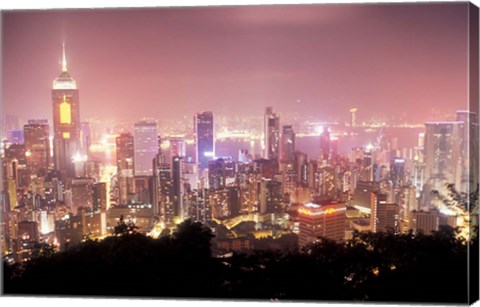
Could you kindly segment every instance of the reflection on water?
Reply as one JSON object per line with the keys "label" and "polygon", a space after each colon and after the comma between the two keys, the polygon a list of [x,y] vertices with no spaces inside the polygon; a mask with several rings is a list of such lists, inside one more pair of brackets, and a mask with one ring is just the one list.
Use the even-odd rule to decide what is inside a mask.
{"label": "reflection on water", "polygon": [[[236,160],[240,149],[247,149],[250,154],[261,156],[262,154],[261,140],[248,141],[237,139],[230,139],[216,142],[216,157],[225,157],[229,156]],[[365,146],[370,143],[375,143],[379,134],[379,130],[375,130],[370,132],[360,132],[356,135],[339,137],[337,147],[340,154],[348,152],[351,148]],[[410,148],[416,146],[418,141],[418,134],[424,132],[424,128],[388,128],[384,130],[391,138],[397,138],[398,148]],[[311,158],[316,158],[319,153],[319,145],[320,141],[318,136],[310,136],[300,137],[296,136],[296,149],[305,153]],[[99,153],[98,152],[91,156],[101,163],[115,165],[115,152]],[[194,158],[194,144],[187,144],[186,147],[187,156]],[[168,160],[170,159],[168,149],[165,153]]]}
{"label": "reflection on water", "polygon": [[[230,156],[237,159],[239,149],[248,149],[249,153],[259,155],[262,153],[260,140],[255,140],[252,145],[250,141],[234,140],[216,141],[216,156],[220,157],[225,156]],[[347,136],[340,136],[338,140],[338,151],[340,154],[348,152],[352,148],[365,146],[370,143],[375,143],[379,134],[378,130],[370,132],[362,132],[357,135]],[[395,137],[398,139],[398,148],[410,148],[416,146],[418,142],[418,134],[425,131],[423,128],[391,128],[384,131],[392,138]],[[307,136],[305,137],[296,137],[296,149],[305,153],[311,158],[315,158],[319,153],[320,140],[318,136]],[[194,156],[194,146],[190,144],[187,148],[187,155]]]}

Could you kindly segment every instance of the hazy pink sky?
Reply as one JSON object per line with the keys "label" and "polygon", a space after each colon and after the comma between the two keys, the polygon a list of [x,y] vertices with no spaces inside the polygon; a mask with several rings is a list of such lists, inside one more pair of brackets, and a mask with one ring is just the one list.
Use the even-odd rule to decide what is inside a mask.
{"label": "hazy pink sky", "polygon": [[61,43],[66,42],[69,73],[76,79],[80,92],[81,117],[114,117],[135,119],[144,116],[163,118],[186,115],[190,118],[195,111],[210,110],[217,114],[261,115],[268,104],[281,113],[295,111],[324,118],[346,118],[351,107],[359,107],[359,115],[365,116],[369,112],[403,115],[418,120],[426,118],[433,108],[444,111],[467,107],[467,7],[466,3],[359,5],[313,5],[183,8],[32,11],[3,12],[3,91],[4,113],[29,118],[51,118],[51,82],[60,73]]}

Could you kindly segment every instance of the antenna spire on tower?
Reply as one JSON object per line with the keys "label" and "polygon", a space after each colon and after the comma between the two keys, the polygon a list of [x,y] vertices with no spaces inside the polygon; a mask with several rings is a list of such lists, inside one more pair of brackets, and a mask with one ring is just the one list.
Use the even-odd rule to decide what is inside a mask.
{"label": "antenna spire on tower", "polygon": [[65,43],[62,43],[63,52],[62,61],[62,72],[67,72],[67,65],[66,56],[65,47]]}

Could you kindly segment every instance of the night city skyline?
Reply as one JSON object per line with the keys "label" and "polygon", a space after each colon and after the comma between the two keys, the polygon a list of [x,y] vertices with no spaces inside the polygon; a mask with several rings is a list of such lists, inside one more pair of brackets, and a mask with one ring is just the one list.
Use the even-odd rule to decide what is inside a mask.
{"label": "night city skyline", "polygon": [[0,211],[0,245],[5,294],[169,298],[249,299],[283,301],[343,301],[471,303],[478,299],[479,265],[479,29],[478,8],[469,2],[456,3],[303,5],[23,11],[2,12],[3,107],[0,141],[1,172]]}
{"label": "night city skyline", "polygon": [[[467,107],[467,37],[460,34],[466,31],[467,24],[462,18],[466,8],[459,3],[444,3],[431,8],[427,4],[387,5],[348,5],[322,4],[311,6],[282,6],[187,8],[126,9],[3,12],[4,72],[4,114],[32,118],[52,118],[45,108],[49,101],[48,82],[60,67],[62,42],[66,44],[70,68],[82,91],[81,113],[83,118],[117,119],[137,119],[152,117],[160,119],[191,117],[191,107],[197,112],[213,110],[220,115],[257,115],[270,105],[281,113],[296,112],[303,116],[309,108],[318,108],[318,119],[348,120],[348,109],[357,107],[360,115],[367,119],[366,109],[377,115],[394,116],[419,122],[434,120],[435,115]],[[23,84],[29,84],[30,91],[22,91]],[[17,107],[25,111],[18,115]]]}

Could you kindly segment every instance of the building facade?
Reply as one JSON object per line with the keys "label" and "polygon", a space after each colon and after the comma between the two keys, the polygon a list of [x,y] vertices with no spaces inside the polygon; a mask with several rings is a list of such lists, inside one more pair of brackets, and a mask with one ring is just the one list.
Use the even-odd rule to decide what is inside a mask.
{"label": "building facade", "polygon": [[159,152],[159,148],[157,128],[157,123],[155,122],[142,121],[135,123],[134,128],[134,176],[153,176],[153,160]]}
{"label": "building facade", "polygon": [[62,178],[69,178],[74,177],[74,173],[73,158],[80,153],[80,120],[79,93],[76,82],[69,74],[67,68],[67,64],[65,52],[65,47],[63,46],[62,72],[53,82],[52,98],[53,120],[53,127],[54,133],[53,137],[54,159],[54,168],[60,173]]}
{"label": "building facade", "polygon": [[279,155],[280,145],[279,147],[280,139],[280,123],[279,116],[273,112],[273,107],[267,107],[264,117],[264,159],[279,159]]}
{"label": "building facade", "polygon": [[334,202],[320,205],[311,203],[305,204],[298,209],[299,231],[299,246],[303,247],[315,241],[320,237],[322,237],[334,240],[338,242],[342,242],[345,240],[346,218],[346,205],[341,203],[332,203]]}
{"label": "building facade", "polygon": [[214,117],[212,112],[203,112],[195,114],[194,119],[194,129],[195,151],[195,160],[198,165],[198,172],[200,176],[204,170],[208,169],[208,162],[215,158],[215,136],[214,121]]}

